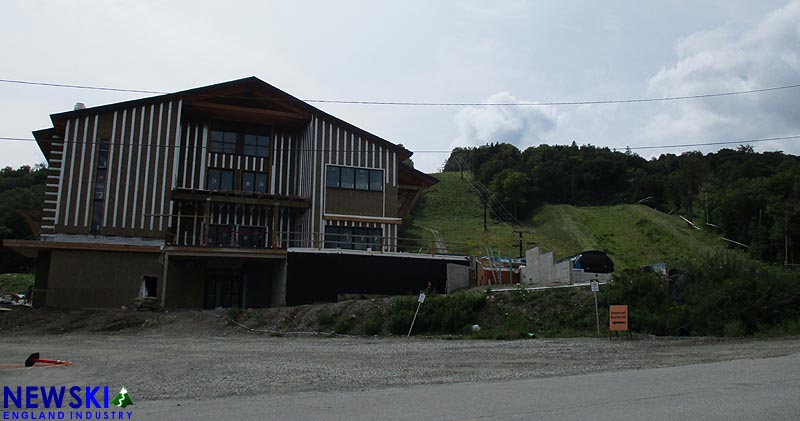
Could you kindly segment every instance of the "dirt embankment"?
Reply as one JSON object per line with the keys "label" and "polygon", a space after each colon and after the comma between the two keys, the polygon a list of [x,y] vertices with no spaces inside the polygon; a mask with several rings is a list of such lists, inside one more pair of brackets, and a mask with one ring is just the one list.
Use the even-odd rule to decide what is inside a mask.
{"label": "dirt embankment", "polygon": [[[134,333],[146,333],[199,336],[206,335],[229,335],[247,332],[247,327],[268,333],[283,334],[318,334],[333,333],[336,329],[336,321],[349,320],[348,331],[361,332],[363,324],[370,313],[383,311],[392,300],[388,298],[375,298],[364,300],[354,300],[335,303],[240,311],[228,309],[206,310],[184,310],[156,312],[115,309],[34,309],[22,306],[0,313],[0,335],[60,334],[77,332]],[[231,322],[230,317],[234,317],[240,325]]]}

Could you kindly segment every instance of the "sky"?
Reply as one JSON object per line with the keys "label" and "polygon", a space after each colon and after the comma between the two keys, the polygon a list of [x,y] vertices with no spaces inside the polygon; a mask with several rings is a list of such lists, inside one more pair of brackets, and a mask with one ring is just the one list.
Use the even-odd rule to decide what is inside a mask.
{"label": "sky", "polygon": [[[4,0],[0,5],[0,79],[173,92],[253,75],[301,99],[479,104],[600,101],[685,96],[744,91],[800,84],[800,0],[634,1],[411,0],[399,1],[288,1],[76,0],[72,1]],[[733,142],[800,135],[800,87],[749,94],[686,100],[607,104],[496,106],[472,105],[436,106],[402,106],[311,103],[317,107],[414,152],[415,167],[426,172],[437,172],[453,147],[506,141],[522,149],[541,144],[590,144],[620,150],[630,147],[644,158],[693,150],[711,152],[724,146],[666,148],[662,146],[716,142]],[[71,110],[76,102],[96,106],[153,95],[38,86],[0,82],[0,138],[32,138],[31,131],[51,127],[49,114]],[[34,142],[0,140],[0,167],[30,165],[45,161]],[[800,138],[752,143],[756,151],[777,150],[800,155]]]}

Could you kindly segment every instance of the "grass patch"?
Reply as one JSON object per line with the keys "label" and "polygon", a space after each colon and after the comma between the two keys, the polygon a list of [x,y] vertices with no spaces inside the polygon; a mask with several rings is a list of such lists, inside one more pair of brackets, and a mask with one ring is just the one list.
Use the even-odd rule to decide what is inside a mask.
{"label": "grass patch", "polygon": [[518,252],[512,245],[514,239],[511,226],[496,221],[489,216],[487,230],[483,231],[483,207],[480,201],[480,196],[468,182],[461,180],[458,172],[433,174],[441,181],[425,192],[419,202],[415,207],[413,217],[415,226],[407,231],[421,238],[421,246],[427,247],[433,238],[429,231],[418,227],[423,226],[438,230],[449,244],[449,252],[470,255],[486,255],[486,246],[491,246],[495,252],[507,256],[517,256]]}
{"label": "grass patch", "polygon": [[[535,231],[535,236],[525,238],[527,249],[537,245],[546,251],[553,251],[557,259],[564,258],[586,250],[605,250],[611,255],[617,270],[633,268],[652,263],[665,262],[674,265],[693,255],[698,255],[720,246],[718,238],[709,232],[693,230],[678,218],[657,211],[642,205],[629,205],[578,207],[567,205],[544,205],[531,218],[522,222]],[[483,231],[483,210],[479,195],[467,180],[461,180],[459,172],[432,174],[441,181],[425,192],[413,211],[414,226],[407,227],[403,235],[416,237],[415,244],[405,247],[407,251],[427,250],[432,239],[431,233],[420,227],[428,227],[439,231],[446,241],[451,242],[450,252],[472,255],[485,255],[487,246],[503,256],[518,256],[518,249],[513,245],[517,239],[510,225],[494,221],[490,212],[487,231]]]}
{"label": "grass patch", "polygon": [[34,274],[26,273],[7,273],[3,274],[0,274],[0,294],[10,294],[12,293],[27,294],[28,288],[34,286]]}

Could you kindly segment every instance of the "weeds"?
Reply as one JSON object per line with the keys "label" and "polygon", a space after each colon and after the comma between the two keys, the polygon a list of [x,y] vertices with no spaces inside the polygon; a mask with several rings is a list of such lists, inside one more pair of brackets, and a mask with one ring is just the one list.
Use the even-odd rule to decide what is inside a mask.
{"label": "weeds", "polygon": [[230,320],[234,321],[238,321],[239,318],[242,314],[242,310],[238,305],[234,305],[227,310],[227,316]]}

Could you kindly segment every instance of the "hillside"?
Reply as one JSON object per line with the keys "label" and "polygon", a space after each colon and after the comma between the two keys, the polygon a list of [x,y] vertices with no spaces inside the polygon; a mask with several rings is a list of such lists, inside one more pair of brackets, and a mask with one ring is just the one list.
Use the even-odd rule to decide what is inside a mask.
{"label": "hillside", "polygon": [[[546,205],[539,208],[531,219],[522,221],[535,232],[533,236],[525,236],[526,249],[537,245],[548,251],[554,251],[558,259],[589,249],[605,250],[611,255],[619,270],[657,262],[674,263],[699,252],[721,245],[717,235],[688,228],[679,218],[662,213],[642,205],[628,205],[577,207],[566,205]],[[451,245],[451,252],[465,250],[471,254],[485,254],[487,245],[504,256],[517,255],[516,240],[511,225],[495,221],[490,216],[487,233],[483,233],[483,211],[478,193],[456,172],[434,174],[441,182],[425,193],[414,211],[414,228],[409,233],[430,240],[431,233],[418,227],[425,227],[438,230],[447,242],[460,243]]]}

